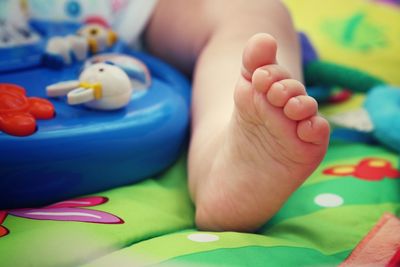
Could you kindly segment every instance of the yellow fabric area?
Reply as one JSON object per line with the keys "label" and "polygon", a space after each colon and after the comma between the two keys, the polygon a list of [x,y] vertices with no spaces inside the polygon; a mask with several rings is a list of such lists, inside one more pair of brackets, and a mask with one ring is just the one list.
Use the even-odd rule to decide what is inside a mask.
{"label": "yellow fabric area", "polygon": [[298,30],[305,32],[313,44],[321,58],[327,60],[365,71],[378,77],[393,85],[400,85],[400,8],[396,8],[390,5],[363,0],[285,0],[294,18],[294,22]]}

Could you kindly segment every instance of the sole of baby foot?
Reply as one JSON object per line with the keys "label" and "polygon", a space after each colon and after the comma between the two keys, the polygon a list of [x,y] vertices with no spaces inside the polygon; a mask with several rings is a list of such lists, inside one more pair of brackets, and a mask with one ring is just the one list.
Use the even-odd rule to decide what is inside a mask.
{"label": "sole of baby foot", "polygon": [[300,82],[290,78],[289,73],[281,66],[276,63],[276,41],[268,34],[257,34],[250,39],[244,51],[242,74],[235,89],[235,107],[230,123],[223,133],[219,149],[209,173],[202,185],[201,192],[196,194],[196,224],[200,229],[217,230],[254,231],[274,215],[282,206],[289,197],[311,174],[319,164],[325,155],[329,140],[329,123],[317,113],[317,102],[306,94],[305,88]]}

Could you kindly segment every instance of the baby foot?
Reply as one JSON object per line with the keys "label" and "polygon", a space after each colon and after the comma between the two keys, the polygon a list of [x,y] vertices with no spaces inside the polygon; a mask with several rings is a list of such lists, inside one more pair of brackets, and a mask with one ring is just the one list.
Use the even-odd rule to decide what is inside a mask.
{"label": "baby foot", "polygon": [[287,199],[317,167],[325,155],[329,139],[329,123],[317,114],[317,102],[306,94],[305,88],[299,81],[292,79],[287,71],[276,63],[276,41],[268,34],[257,34],[250,39],[244,51],[242,74],[235,89],[235,109],[229,125],[226,130],[224,141],[214,162],[207,181],[202,189],[202,194],[196,195],[196,222],[199,228],[214,230],[225,230],[248,231],[257,229],[277,212]]}

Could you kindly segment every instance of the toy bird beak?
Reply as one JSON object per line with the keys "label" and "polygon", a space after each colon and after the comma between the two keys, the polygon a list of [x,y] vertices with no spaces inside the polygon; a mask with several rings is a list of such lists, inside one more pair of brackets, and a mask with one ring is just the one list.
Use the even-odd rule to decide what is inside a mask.
{"label": "toy bird beak", "polygon": [[80,104],[95,100],[98,100],[102,98],[102,87],[100,83],[94,83],[94,84],[82,82],[80,84],[79,82],[79,87],[71,91],[67,94],[67,100],[70,105]]}
{"label": "toy bird beak", "polygon": [[46,87],[46,93],[48,97],[54,97],[67,95],[70,91],[74,89],[79,87],[80,83],[80,82],[76,80],[72,80],[70,81],[66,81],[53,84],[50,85]]}
{"label": "toy bird beak", "polygon": [[88,38],[88,42],[90,49],[93,52],[91,53],[96,53],[101,52],[107,49],[107,47],[111,47],[116,41],[117,39],[117,35],[115,32],[111,31],[107,32],[109,33],[103,35],[99,35],[95,37],[90,37]]}
{"label": "toy bird beak", "polygon": [[116,33],[114,31],[110,30],[109,29],[108,36],[108,45],[111,46],[116,42],[118,37]]}

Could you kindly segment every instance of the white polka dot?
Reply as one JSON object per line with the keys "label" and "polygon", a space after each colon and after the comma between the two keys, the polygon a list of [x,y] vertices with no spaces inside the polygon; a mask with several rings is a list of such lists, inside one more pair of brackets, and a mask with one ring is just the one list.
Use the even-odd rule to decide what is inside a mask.
{"label": "white polka dot", "polygon": [[325,194],[320,194],[314,198],[314,202],[318,205],[324,207],[337,207],[342,205],[343,203],[344,202],[342,197],[338,195],[329,193],[323,193]]}
{"label": "white polka dot", "polygon": [[188,239],[195,242],[213,242],[219,240],[219,238],[217,235],[205,233],[195,233],[187,236]]}

